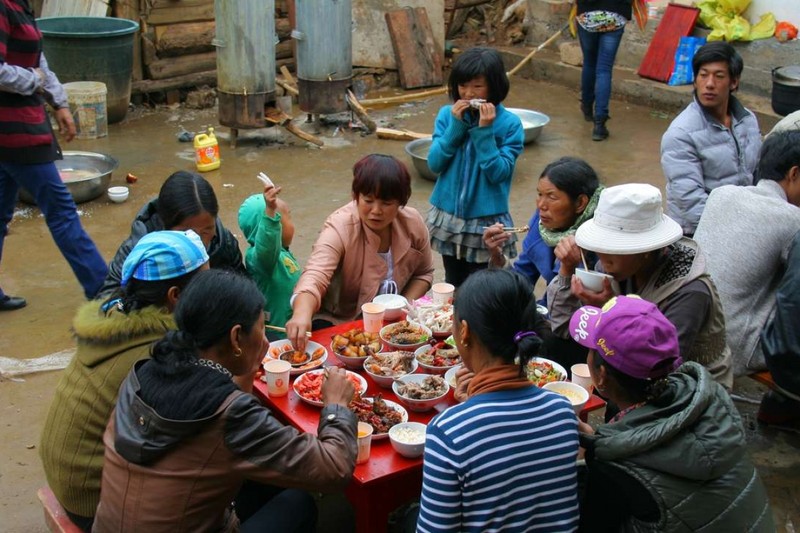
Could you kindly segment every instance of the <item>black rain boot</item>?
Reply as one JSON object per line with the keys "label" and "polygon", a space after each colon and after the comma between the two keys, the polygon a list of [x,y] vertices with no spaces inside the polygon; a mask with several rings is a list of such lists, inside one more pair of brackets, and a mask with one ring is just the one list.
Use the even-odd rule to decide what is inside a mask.
{"label": "black rain boot", "polygon": [[602,141],[608,138],[609,132],[605,125],[605,124],[609,117],[596,118],[594,122],[594,127],[592,133],[592,141]]}
{"label": "black rain boot", "polygon": [[593,122],[594,120],[593,108],[593,104],[589,103],[588,104],[581,101],[581,110],[583,114],[585,121],[589,122]]}

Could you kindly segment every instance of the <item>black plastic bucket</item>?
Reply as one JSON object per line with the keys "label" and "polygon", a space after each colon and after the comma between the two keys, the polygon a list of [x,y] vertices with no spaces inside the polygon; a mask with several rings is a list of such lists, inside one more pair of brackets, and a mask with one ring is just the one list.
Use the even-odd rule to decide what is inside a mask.
{"label": "black plastic bucket", "polygon": [[776,113],[784,116],[800,109],[800,66],[787,66],[785,67],[778,67],[772,70],[772,79],[773,83],[772,92],[772,108]]}
{"label": "black plastic bucket", "polygon": [[43,36],[43,49],[50,68],[54,71],[62,83],[78,81],[95,81],[105,83],[107,88],[107,114],[109,123],[119,122],[125,117],[130,100],[132,77],[134,36],[139,27],[138,23],[125,19],[101,17],[50,17],[37,19],[37,24]]}

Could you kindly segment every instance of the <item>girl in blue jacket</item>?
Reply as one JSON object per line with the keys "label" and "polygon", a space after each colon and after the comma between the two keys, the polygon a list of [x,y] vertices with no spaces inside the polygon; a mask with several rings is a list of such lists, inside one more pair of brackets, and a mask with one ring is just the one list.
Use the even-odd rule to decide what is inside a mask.
{"label": "girl in blue jacket", "polygon": [[[427,219],[432,247],[443,256],[446,282],[459,286],[471,272],[487,267],[489,253],[482,240],[483,228],[499,222],[505,226],[513,226],[508,204],[515,163],[523,148],[523,129],[520,119],[501,105],[509,90],[509,82],[501,56],[494,49],[478,47],[466,51],[454,62],[448,84],[448,93],[454,104],[441,107],[435,122],[432,146],[428,155],[428,164],[431,170],[439,175],[430,199],[432,207]],[[516,254],[516,236],[506,242],[503,252],[512,259]]]}

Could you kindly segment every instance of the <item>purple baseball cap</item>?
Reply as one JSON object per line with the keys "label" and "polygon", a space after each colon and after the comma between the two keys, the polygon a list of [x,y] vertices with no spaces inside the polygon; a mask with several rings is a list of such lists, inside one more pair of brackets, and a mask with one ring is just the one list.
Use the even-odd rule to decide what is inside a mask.
{"label": "purple baseball cap", "polygon": [[658,379],[670,373],[682,363],[680,353],[676,328],[660,311],[655,304],[634,295],[614,297],[601,308],[590,306],[583,306],[574,313],[570,321],[570,333],[573,339],[582,346],[595,350],[606,363],[628,376],[640,379]]}

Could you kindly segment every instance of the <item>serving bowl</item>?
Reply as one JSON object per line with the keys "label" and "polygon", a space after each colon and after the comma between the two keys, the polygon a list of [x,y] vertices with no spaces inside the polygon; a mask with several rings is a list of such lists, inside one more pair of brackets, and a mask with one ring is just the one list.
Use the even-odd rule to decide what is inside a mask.
{"label": "serving bowl", "polygon": [[[290,375],[296,376],[312,369],[320,367],[327,360],[328,354],[327,349],[322,345],[316,342],[308,340],[305,351],[309,358],[308,362],[300,365],[293,365],[290,371]],[[283,340],[271,341],[263,362],[265,362],[270,359],[279,359],[281,354],[289,350],[293,350],[290,339],[281,339]],[[317,357],[313,358],[316,353]]]}
{"label": "serving bowl", "polygon": [[456,374],[463,366],[463,363],[456,365],[451,367],[445,372],[444,377],[451,389],[455,389],[457,387]]}
{"label": "serving bowl", "polygon": [[[425,373],[432,374],[443,375],[447,373],[447,371],[462,364],[463,363],[460,357],[454,364],[444,366],[434,365],[423,362],[419,357],[426,354],[435,348],[435,347],[429,344],[425,344],[417,349],[415,352],[415,356],[419,364],[420,368],[422,368]],[[450,345],[440,341],[437,346],[445,344],[447,349],[452,349],[457,352],[455,348]]]}
{"label": "serving bowl", "polygon": [[[395,350],[410,351],[414,351],[427,343],[432,336],[431,330],[423,325],[410,321],[406,321],[387,325],[382,328],[379,333],[381,341],[386,345]],[[402,343],[391,339],[392,333],[398,329],[402,328],[406,324],[418,329],[422,331],[417,342]]]}
{"label": "serving bowl", "polygon": [[372,302],[383,305],[385,309],[384,316],[384,320],[389,321],[395,321],[401,319],[404,315],[409,302],[404,296],[397,294],[382,294],[373,298]]}
{"label": "serving bowl", "polygon": [[[350,370],[361,370],[365,361],[371,353],[376,353],[380,351],[381,347],[380,337],[376,336],[374,340],[368,342],[374,334],[369,334],[364,332],[363,328],[354,328],[344,333],[333,336],[330,347],[333,354]],[[350,356],[342,353],[344,349],[350,348],[353,352],[360,351],[361,347],[367,347],[368,345],[372,351],[362,356]],[[347,344],[342,344],[341,348],[336,345],[338,338],[342,343],[347,342]]]}
{"label": "serving bowl", "polygon": [[575,274],[587,290],[595,292],[602,292],[603,288],[603,280],[607,278],[610,282],[612,291],[618,294],[620,291],[619,283],[610,275],[602,272],[595,271],[591,271],[581,268],[575,268]]}
{"label": "serving bowl", "polygon": [[541,134],[544,127],[549,123],[550,119],[548,115],[537,111],[519,108],[506,108],[506,110],[518,116],[522,122],[524,133],[524,144],[528,144],[536,140]]}
{"label": "serving bowl", "polygon": [[538,386],[542,387],[545,383],[553,381],[567,381],[567,372],[565,368],[557,362],[545,358],[537,357],[533,357],[528,363],[526,371],[529,380]]}
{"label": "serving bowl", "polygon": [[388,433],[391,444],[395,451],[401,455],[408,458],[416,458],[422,456],[424,452],[426,429],[426,425],[418,422],[404,422],[391,427]]}
{"label": "serving bowl", "polygon": [[[320,395],[321,387],[326,369],[321,368],[306,372],[297,378],[292,385],[294,392],[302,401],[314,406],[321,407],[324,405]],[[346,370],[346,377],[354,386],[356,394],[364,395],[368,387],[366,379],[352,371]]]}
{"label": "serving bowl", "polygon": [[[75,203],[82,203],[99,197],[107,190],[114,170],[118,167],[118,162],[115,158],[101,153],[78,151],[63,151],[63,159],[54,162],[68,190],[71,194]],[[19,193],[20,200],[31,205],[37,205],[34,197],[25,188],[20,188]]]}
{"label": "serving bowl", "polygon": [[369,367],[372,356],[366,358],[363,364],[364,371],[375,381],[375,383],[381,387],[388,389],[392,387],[394,380],[405,375],[413,374],[417,371],[419,364],[415,357],[410,360],[410,368],[406,373],[402,374],[389,375],[377,374],[371,371]]}
{"label": "serving bowl", "polygon": [[428,155],[432,142],[432,138],[415,139],[406,144],[405,149],[406,153],[412,158],[413,165],[422,178],[431,181],[436,181],[438,175],[429,168],[427,160]]}
{"label": "serving bowl", "polygon": [[110,187],[107,191],[108,196],[111,201],[115,203],[121,203],[125,201],[129,196],[129,191],[128,187],[122,186],[117,186],[113,187]]}
{"label": "serving bowl", "polygon": [[[446,396],[450,389],[446,381],[440,376],[425,374],[409,374],[396,379],[392,385],[392,389],[401,404],[410,410],[416,412],[425,412],[431,410]],[[421,385],[424,381],[430,379],[440,379],[443,383],[443,393],[432,398],[420,399],[411,398],[400,393],[399,386],[402,383],[414,383]]]}
{"label": "serving bowl", "polygon": [[576,414],[579,414],[581,410],[585,405],[589,398],[589,394],[587,390],[581,386],[571,382],[561,381],[547,383],[541,387],[544,389],[558,393],[566,397],[571,403]]}

